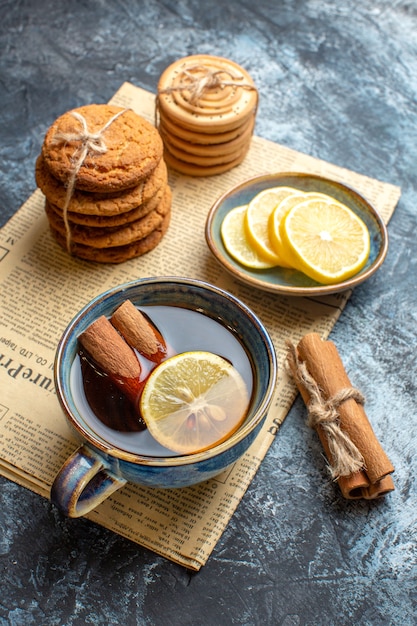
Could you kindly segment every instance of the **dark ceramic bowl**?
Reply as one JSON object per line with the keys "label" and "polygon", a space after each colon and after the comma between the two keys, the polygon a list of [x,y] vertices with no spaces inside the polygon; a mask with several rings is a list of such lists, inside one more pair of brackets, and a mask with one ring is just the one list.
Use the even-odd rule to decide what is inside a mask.
{"label": "dark ceramic bowl", "polygon": [[[65,514],[74,517],[85,514],[127,481],[149,486],[170,488],[188,486],[208,479],[218,474],[235,462],[248,448],[259,432],[269,409],[276,380],[276,357],[271,339],[260,321],[248,307],[228,293],[207,283],[191,279],[169,277],[141,279],[112,289],[97,297],[77,314],[64,333],[56,353],[55,372],[56,387],[59,400],[67,419],[80,440],[81,446],[66,462],[56,478],[51,493],[51,499]],[[74,396],[71,380],[72,365],[78,350],[78,336],[100,315],[109,316],[127,298],[138,306],[163,305],[183,307],[203,314],[218,322],[234,335],[245,352],[252,374],[252,394],[247,416],[242,426],[225,441],[206,451],[184,456],[152,456],[140,455],[109,441],[95,430],[84,417]],[[202,337],[201,349],[214,351],[213,336]]]}

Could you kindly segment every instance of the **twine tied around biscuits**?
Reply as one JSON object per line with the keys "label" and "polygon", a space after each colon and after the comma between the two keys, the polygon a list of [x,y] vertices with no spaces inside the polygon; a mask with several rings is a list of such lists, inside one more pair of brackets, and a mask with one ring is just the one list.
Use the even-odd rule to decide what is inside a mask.
{"label": "twine tied around biscuits", "polygon": [[[229,86],[239,87],[250,90],[257,91],[256,87],[249,83],[242,82],[243,77],[235,75],[227,69],[213,70],[203,65],[197,64],[184,69],[179,75],[179,83],[158,91],[158,95],[165,94],[171,94],[175,92],[180,92],[189,91],[189,104],[196,105],[205,92],[209,90],[218,88],[223,89]],[[226,80],[220,76],[223,74],[229,75],[230,80]],[[193,71],[201,71],[200,76],[192,74]]]}
{"label": "twine tied around biscuits", "polygon": [[80,129],[69,132],[57,132],[52,139],[52,144],[57,144],[71,142],[79,143],[71,157],[71,161],[73,166],[68,180],[65,201],[63,208],[63,218],[66,235],[66,246],[67,250],[71,255],[71,230],[68,218],[68,210],[71,199],[74,192],[77,176],[87,156],[95,154],[103,154],[107,152],[107,148],[103,136],[108,127],[120,116],[129,109],[122,109],[111,118],[101,129],[94,133],[89,131],[87,123],[85,119],[79,112],[75,111],[71,112],[72,117],[79,121],[81,125]]}
{"label": "twine tied around biscuits", "polygon": [[295,348],[292,344],[288,343],[287,365],[294,378],[305,388],[309,395],[307,424],[313,429],[320,426],[326,436],[333,462],[329,469],[332,477],[335,481],[342,476],[347,476],[364,469],[365,464],[363,456],[347,434],[340,428],[340,416],[338,409],[346,400],[353,399],[360,404],[364,404],[365,398],[359,390],[353,387],[343,388],[326,400],[323,395],[317,383],[309,372],[305,364],[299,359]]}

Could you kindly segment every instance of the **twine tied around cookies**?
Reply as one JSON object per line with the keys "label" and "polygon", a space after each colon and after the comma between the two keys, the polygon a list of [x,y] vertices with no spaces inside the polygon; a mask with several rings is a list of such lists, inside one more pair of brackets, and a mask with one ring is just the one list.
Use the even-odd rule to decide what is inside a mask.
{"label": "twine tied around cookies", "polygon": [[364,404],[365,398],[359,390],[353,387],[343,388],[326,400],[322,391],[314,378],[308,370],[306,364],[299,359],[295,347],[289,341],[287,345],[288,349],[286,365],[290,372],[296,380],[297,384],[304,388],[310,398],[307,404],[308,415],[307,424],[313,429],[320,427],[326,436],[333,463],[329,467],[332,478],[336,480],[342,476],[348,476],[364,469],[365,463],[363,456],[346,432],[341,429],[340,422],[339,407],[348,400],[353,399],[360,404]]}
{"label": "twine tied around cookies", "polygon": [[108,127],[119,117],[129,109],[123,109],[118,112],[99,130],[93,133],[89,131],[87,122],[83,116],[77,111],[72,111],[71,114],[81,125],[79,129],[71,132],[57,132],[54,136],[52,142],[55,144],[74,142],[78,144],[72,156],[71,161],[73,166],[68,180],[65,201],[63,208],[63,219],[65,227],[66,237],[66,245],[68,253],[71,253],[71,230],[68,218],[68,210],[71,199],[74,192],[77,176],[87,156],[103,154],[107,152],[107,147],[103,136]]}
{"label": "twine tied around cookies", "polygon": [[[258,91],[253,84],[242,82],[243,76],[235,75],[227,69],[213,70],[204,65],[196,64],[182,70],[179,76],[179,83],[159,90],[158,95],[166,94],[167,95],[177,92],[189,92],[189,104],[195,106],[207,90],[219,88],[222,89],[229,86],[238,87],[249,90]],[[230,80],[222,78],[224,74],[228,75]],[[200,72],[196,75],[191,72]]]}

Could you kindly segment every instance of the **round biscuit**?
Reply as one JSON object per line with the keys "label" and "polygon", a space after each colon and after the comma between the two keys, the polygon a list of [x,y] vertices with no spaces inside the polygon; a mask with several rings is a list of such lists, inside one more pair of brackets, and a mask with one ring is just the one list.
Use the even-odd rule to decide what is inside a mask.
{"label": "round biscuit", "polygon": [[[158,206],[148,214],[141,218],[133,222],[118,227],[110,228],[93,228],[76,224],[70,226],[70,239],[71,243],[77,243],[100,249],[121,246],[128,244],[143,238],[160,225],[164,217],[171,209],[171,192],[169,187],[166,187],[164,196]],[[45,211],[50,225],[64,236],[68,236],[64,221],[52,210],[47,200],[45,203]]]}
{"label": "round biscuit", "polygon": [[164,128],[160,124],[159,128],[163,142],[167,146],[171,153],[179,158],[183,158],[179,154],[189,155],[189,158],[184,158],[184,160],[199,164],[198,158],[204,159],[204,162],[200,165],[209,164],[209,159],[215,159],[211,164],[218,162],[226,162],[228,155],[232,161],[249,143],[252,136],[254,125],[254,119],[252,118],[251,123],[237,138],[227,142],[208,145],[204,145],[188,142],[178,138],[171,134],[165,132]]}
{"label": "round biscuit", "polygon": [[[82,153],[83,145],[82,138],[83,123],[72,114],[80,115],[84,118],[89,133],[99,133],[106,149],[103,153],[98,153],[90,149],[79,167],[76,177],[75,187],[80,190],[94,192],[107,192],[123,190],[138,184],[140,180],[151,173],[162,156],[162,141],[156,128],[146,120],[130,109],[104,104],[91,104],[66,112],[53,123],[46,133],[42,147],[42,155],[51,174],[67,185],[76,168],[77,160]],[[115,118],[106,128],[105,125]]]}
{"label": "round biscuit", "polygon": [[[123,246],[99,249],[82,244],[73,243],[71,252],[73,256],[77,257],[84,260],[100,263],[117,264],[139,257],[155,249],[165,234],[169,226],[170,220],[170,213],[169,211],[159,226],[144,238]],[[64,236],[50,225],[50,230],[52,235],[61,247],[66,251],[66,240]]]}
{"label": "round biscuit", "polygon": [[224,154],[219,152],[213,156],[209,155],[197,155],[185,150],[179,149],[168,140],[165,140],[165,147],[173,157],[181,161],[182,161],[206,168],[219,165],[233,163],[242,153],[246,154],[248,147],[247,142],[233,152]]}
{"label": "round biscuit", "polygon": [[[80,191],[76,188],[71,196],[68,208],[69,212],[87,216],[115,216],[132,210],[154,197],[155,193],[167,183],[168,178],[166,165],[162,157],[154,169],[135,186],[122,191],[106,193]],[[49,202],[61,209],[65,207],[67,191],[64,184],[51,174],[41,153],[36,160],[35,177],[36,183]]]}
{"label": "round biscuit", "polygon": [[[162,114],[177,123],[190,130],[197,131],[203,127],[209,128],[211,132],[224,132],[241,126],[244,121],[256,111],[258,102],[258,93],[250,74],[236,63],[226,58],[208,55],[192,55],[178,60],[165,69],[158,82],[157,93],[157,105]],[[217,77],[218,82],[211,86],[207,85],[193,101],[193,88],[196,83],[202,84],[207,78],[208,72],[210,77]]]}
{"label": "round biscuit", "polygon": [[240,135],[245,127],[245,125],[251,123],[252,119],[252,116],[248,117],[248,120],[234,129],[228,131],[217,133],[205,131],[211,130],[203,127],[197,131],[193,131],[185,128],[178,124],[173,122],[170,118],[165,116],[160,112],[158,125],[158,129],[162,124],[168,134],[173,135],[190,143],[205,144],[209,145],[218,143],[222,144],[235,139]]}
{"label": "round biscuit", "polygon": [[[158,190],[154,196],[137,207],[123,213],[108,216],[92,215],[78,213],[67,211],[67,218],[70,224],[78,224],[95,228],[109,228],[126,224],[134,221],[143,217],[156,208],[164,195],[166,186],[165,185]],[[48,200],[49,207],[63,220],[63,210]]]}
{"label": "round biscuit", "polygon": [[241,154],[233,161],[221,164],[209,166],[203,166],[183,161],[177,158],[170,153],[165,145],[164,156],[167,166],[185,175],[196,177],[203,177],[216,175],[224,173],[242,163],[247,153],[248,149],[243,150]]}

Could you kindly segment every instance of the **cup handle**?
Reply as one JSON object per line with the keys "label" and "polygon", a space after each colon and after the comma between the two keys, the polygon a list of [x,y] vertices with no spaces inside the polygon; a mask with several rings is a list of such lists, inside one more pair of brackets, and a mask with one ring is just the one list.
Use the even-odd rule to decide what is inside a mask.
{"label": "cup handle", "polygon": [[67,459],[55,478],[51,488],[50,498],[52,503],[56,505],[62,513],[69,517],[80,517],[91,511],[113,493],[126,484],[126,480],[112,474],[106,466],[103,459],[85,444],[79,448]]}

